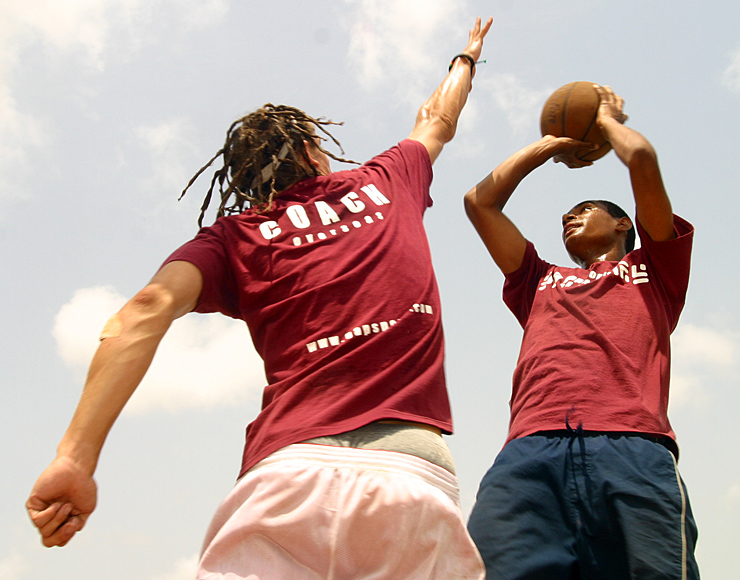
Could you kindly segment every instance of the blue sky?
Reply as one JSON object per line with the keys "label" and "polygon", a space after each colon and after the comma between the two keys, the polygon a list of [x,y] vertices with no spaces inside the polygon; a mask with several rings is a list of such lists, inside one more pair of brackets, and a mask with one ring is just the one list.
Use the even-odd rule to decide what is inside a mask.
{"label": "blue sky", "polygon": [[[290,104],[346,124],[334,131],[350,158],[363,161],[409,135],[418,106],[443,79],[450,57],[463,49],[475,16],[496,18],[456,137],[435,164],[434,202],[426,221],[442,295],[448,351],[446,365],[457,433],[447,440],[456,459],[464,509],[469,512],[478,483],[505,439],[511,378],[522,331],[500,300],[502,280],[463,213],[461,195],[507,156],[537,138],[541,105],[553,89],[576,79],[608,84],[624,97],[631,124],[655,145],[674,210],[697,226],[688,302],[673,338],[674,364],[670,416],[681,446],[681,466],[699,527],[698,559],[704,579],[737,577],[740,570],[735,553],[740,541],[740,437],[736,429],[740,306],[731,297],[740,282],[732,235],[736,233],[738,166],[735,137],[740,119],[740,4],[710,0],[700,5],[687,1],[527,2],[345,0],[304,2],[160,0],[7,0],[0,4],[0,249],[3,402],[0,406],[0,459],[5,467],[0,492],[0,580],[123,578],[178,580],[190,579],[206,524],[237,475],[245,426],[257,413],[264,376],[243,325],[213,316],[190,315],[177,322],[159,350],[154,366],[110,435],[98,469],[99,505],[84,531],[63,549],[43,549],[22,507],[36,477],[51,460],[76,403],[89,359],[104,321],[148,280],[171,251],[194,235],[204,183],[176,202],[188,179],[219,147],[232,120],[267,102]],[[569,263],[560,242],[559,217],[574,203],[596,194],[632,209],[627,172],[612,153],[591,167],[575,171],[550,163],[525,179],[506,211],[550,262]]]}

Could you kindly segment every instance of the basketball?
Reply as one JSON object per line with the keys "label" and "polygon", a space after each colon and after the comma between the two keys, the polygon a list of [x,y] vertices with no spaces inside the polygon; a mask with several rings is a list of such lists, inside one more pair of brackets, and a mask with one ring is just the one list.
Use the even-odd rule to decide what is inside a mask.
{"label": "basketball", "polygon": [[599,148],[595,150],[588,150],[576,151],[575,156],[581,160],[594,161],[604,156],[611,150],[611,146],[604,138],[596,122],[600,101],[599,95],[591,82],[580,81],[567,84],[554,91],[544,104],[541,116],[541,129],[542,135],[552,135],[556,137],[568,137],[581,141],[598,144]]}

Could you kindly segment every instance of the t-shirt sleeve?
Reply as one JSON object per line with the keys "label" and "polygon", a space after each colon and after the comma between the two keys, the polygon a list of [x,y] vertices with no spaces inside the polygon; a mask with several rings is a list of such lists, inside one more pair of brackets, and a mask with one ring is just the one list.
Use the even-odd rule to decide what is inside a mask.
{"label": "t-shirt sleeve", "polygon": [[429,191],[433,177],[432,166],[428,151],[424,145],[417,141],[407,139],[367,162],[366,166],[375,169],[380,169],[388,174],[392,179],[396,179],[404,183],[417,204],[422,214],[427,208],[432,206],[433,202]]}
{"label": "t-shirt sleeve", "polygon": [[689,282],[690,264],[694,230],[693,226],[681,217],[674,215],[674,228],[677,237],[670,240],[657,242],[652,240],[644,230],[639,222],[635,220],[641,243],[641,250],[647,258],[652,271],[656,273],[662,291],[671,306],[674,324],[678,322],[678,317],[683,307]]}
{"label": "t-shirt sleeve", "polygon": [[200,271],[203,278],[203,287],[197,304],[194,311],[202,313],[219,312],[233,318],[241,318],[237,296],[235,278],[231,268],[225,246],[220,233],[220,228],[214,226],[202,228],[194,238],[173,252],[165,261],[162,266],[174,261],[184,261],[194,264]]}
{"label": "t-shirt sleeve", "polygon": [[550,265],[539,257],[533,243],[528,241],[521,266],[515,271],[505,275],[505,281],[503,291],[503,298],[504,302],[524,328],[529,317],[536,292],[542,278],[547,271]]}

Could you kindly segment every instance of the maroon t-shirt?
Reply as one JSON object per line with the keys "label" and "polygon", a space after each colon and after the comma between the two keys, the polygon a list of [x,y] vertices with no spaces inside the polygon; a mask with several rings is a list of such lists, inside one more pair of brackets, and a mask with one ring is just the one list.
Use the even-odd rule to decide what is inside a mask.
{"label": "maroon t-shirt", "polygon": [[643,247],[627,254],[622,260],[597,262],[586,269],[554,266],[540,259],[531,243],[527,247],[522,267],[505,278],[504,300],[524,328],[521,350],[513,379],[510,430],[507,441],[541,431],[566,429],[566,418],[570,427],[603,432],[634,432],[675,438],[667,416],[670,374],[670,335],[678,321],[688,286],[693,227],[683,219],[673,216],[677,239],[656,243],[637,225]]}
{"label": "maroon t-shirt", "polygon": [[249,209],[239,215],[220,218],[167,258],[191,262],[201,270],[204,283],[196,312],[218,312],[247,322],[255,347],[264,360],[267,382],[260,414],[248,427],[241,473],[277,449],[310,438],[345,432],[384,418],[426,423],[451,433],[452,425],[443,367],[443,340],[439,296],[422,218],[432,201],[428,193],[433,174],[427,150],[419,142],[407,140],[356,169],[303,180],[277,197],[271,210],[262,213]]}

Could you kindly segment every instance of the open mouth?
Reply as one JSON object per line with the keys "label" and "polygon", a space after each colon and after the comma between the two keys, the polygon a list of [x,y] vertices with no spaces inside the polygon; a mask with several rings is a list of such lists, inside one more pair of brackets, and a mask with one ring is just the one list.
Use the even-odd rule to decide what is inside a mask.
{"label": "open mouth", "polygon": [[578,228],[579,226],[578,224],[571,222],[566,225],[563,229],[563,236],[566,237],[574,230]]}

